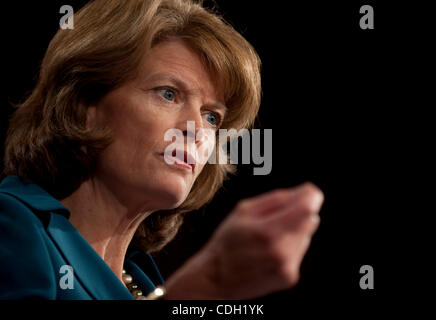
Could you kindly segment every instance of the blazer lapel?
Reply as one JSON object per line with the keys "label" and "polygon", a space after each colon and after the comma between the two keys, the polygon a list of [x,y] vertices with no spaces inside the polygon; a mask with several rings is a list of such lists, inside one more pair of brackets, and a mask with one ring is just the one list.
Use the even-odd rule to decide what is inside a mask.
{"label": "blazer lapel", "polygon": [[20,200],[32,209],[33,213],[39,217],[44,223],[47,232],[65,259],[72,268],[75,277],[89,293],[93,298],[106,300],[113,299],[134,299],[128,290],[120,281],[109,267],[93,248],[71,224],[68,220],[70,216],[69,210],[61,203],[39,186],[28,181],[23,180],[16,176],[7,176],[0,184],[0,192],[8,194]]}
{"label": "blazer lapel", "polygon": [[88,291],[90,295],[99,300],[130,300],[134,299],[130,293],[124,286],[109,267],[89,244],[64,216],[50,212],[51,216],[47,229],[48,233],[64,256],[65,260],[70,264],[73,269],[75,279],[78,279],[81,283]]}

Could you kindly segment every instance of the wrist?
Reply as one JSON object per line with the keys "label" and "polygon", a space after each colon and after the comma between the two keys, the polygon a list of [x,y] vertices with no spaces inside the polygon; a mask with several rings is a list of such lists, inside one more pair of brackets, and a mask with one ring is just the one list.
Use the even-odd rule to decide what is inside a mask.
{"label": "wrist", "polygon": [[216,265],[209,256],[203,252],[201,252],[192,257],[165,282],[166,292],[165,299],[172,300],[210,300],[223,299],[223,297],[219,293],[216,274]]}

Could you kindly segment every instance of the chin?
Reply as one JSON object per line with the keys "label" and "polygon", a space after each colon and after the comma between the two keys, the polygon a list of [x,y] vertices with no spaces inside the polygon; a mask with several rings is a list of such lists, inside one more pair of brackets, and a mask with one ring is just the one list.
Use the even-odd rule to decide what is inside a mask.
{"label": "chin", "polygon": [[160,210],[167,210],[174,209],[178,207],[184,202],[186,198],[185,196],[181,197],[178,196],[173,194],[167,194],[165,198],[162,198],[160,208]]}
{"label": "chin", "polygon": [[180,206],[184,202],[187,197],[189,193],[190,189],[188,190],[186,185],[170,184],[172,185],[167,185],[163,186],[156,191],[159,199],[159,204],[160,210],[167,210],[176,208]]}

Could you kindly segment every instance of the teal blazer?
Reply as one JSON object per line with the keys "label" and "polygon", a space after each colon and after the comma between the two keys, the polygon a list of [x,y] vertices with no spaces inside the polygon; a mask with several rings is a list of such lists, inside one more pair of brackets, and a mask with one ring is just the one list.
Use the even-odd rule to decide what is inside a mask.
{"label": "teal blazer", "polygon": [[[69,221],[70,211],[48,193],[37,185],[23,180],[16,176],[8,176],[0,183],[0,299],[42,299],[65,300],[92,299],[115,300],[130,300],[134,298],[104,261],[74,227]],[[148,254],[134,247],[130,247],[127,253],[124,266],[127,273],[131,274],[135,282],[145,295],[150,292],[158,285],[163,284],[163,280],[152,257]]]}

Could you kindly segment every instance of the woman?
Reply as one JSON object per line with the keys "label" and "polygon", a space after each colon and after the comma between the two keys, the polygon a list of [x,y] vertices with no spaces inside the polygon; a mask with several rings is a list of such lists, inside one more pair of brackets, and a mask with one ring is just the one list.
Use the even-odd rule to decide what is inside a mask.
{"label": "woman", "polygon": [[[12,117],[6,143],[4,179],[0,186],[0,299],[39,298],[54,299],[153,299],[164,295],[167,299],[236,299],[253,298],[296,285],[301,260],[319,223],[318,212],[323,200],[322,191],[308,183],[295,189],[275,191],[240,202],[203,248],[163,284],[163,280],[149,253],[159,250],[174,237],[186,212],[199,208],[211,199],[233,168],[231,164],[211,164],[199,159],[210,156],[199,151],[213,149],[218,128],[251,128],[260,104],[260,60],[251,45],[220,17],[192,0],[96,0],[90,2],[75,15],[75,29],[59,30],[51,42],[44,57],[36,87]],[[183,141],[176,149],[181,149],[182,157],[166,151],[171,142],[165,136],[168,130],[182,131]]]}

